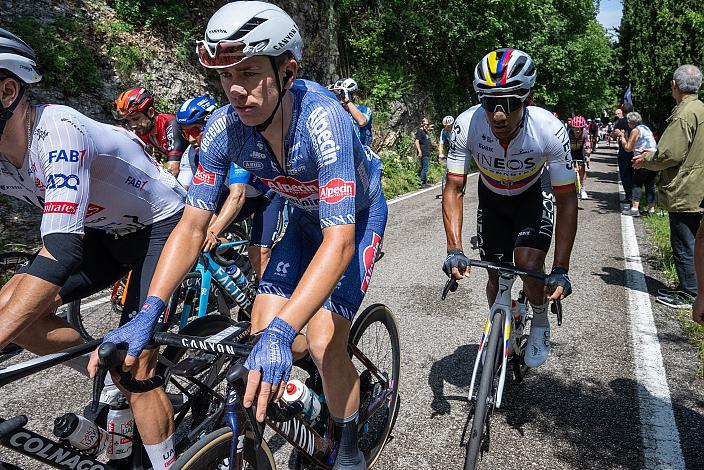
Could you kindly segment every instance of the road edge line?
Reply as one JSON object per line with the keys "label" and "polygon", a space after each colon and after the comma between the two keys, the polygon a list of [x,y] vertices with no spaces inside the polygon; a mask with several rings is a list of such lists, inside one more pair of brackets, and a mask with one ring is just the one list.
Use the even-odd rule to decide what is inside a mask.
{"label": "road edge line", "polygon": [[[432,190],[437,188],[441,186],[441,183],[437,183],[429,187],[421,189],[413,192],[397,196],[387,201],[387,205],[392,205],[396,203],[424,193]],[[468,178],[474,175],[478,174],[478,172],[474,172],[467,175]]]}
{"label": "road edge line", "polygon": [[681,447],[679,433],[674,416],[670,392],[660,344],[654,318],[632,217],[620,214],[621,228],[625,268],[626,288],[628,292],[628,305],[636,382],[640,414],[640,432],[643,446],[644,466],[647,470],[665,468],[677,470],[685,468]]}

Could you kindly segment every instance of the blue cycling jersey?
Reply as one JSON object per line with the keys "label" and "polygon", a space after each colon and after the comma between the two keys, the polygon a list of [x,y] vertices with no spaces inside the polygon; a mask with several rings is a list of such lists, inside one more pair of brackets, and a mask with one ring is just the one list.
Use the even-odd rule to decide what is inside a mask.
{"label": "blue cycling jersey", "polygon": [[260,133],[253,127],[244,125],[230,104],[215,112],[206,125],[201,143],[199,165],[188,194],[188,204],[211,211],[215,209],[222,183],[232,162],[245,169],[269,188],[287,198],[292,205],[318,217],[321,228],[335,225],[355,223],[356,214],[366,210],[376,201],[382,199],[380,162],[375,161],[375,155],[356,136],[349,116],[332,94],[318,83],[297,79],[290,90],[294,99],[291,124],[284,143],[286,158],[285,169],[281,166]]}
{"label": "blue cycling jersey", "polygon": [[363,145],[371,146],[373,138],[372,131],[372,111],[367,107],[363,105],[356,105],[360,112],[364,115],[367,120],[366,124],[361,127],[357,125],[356,121],[353,120],[355,132]]}

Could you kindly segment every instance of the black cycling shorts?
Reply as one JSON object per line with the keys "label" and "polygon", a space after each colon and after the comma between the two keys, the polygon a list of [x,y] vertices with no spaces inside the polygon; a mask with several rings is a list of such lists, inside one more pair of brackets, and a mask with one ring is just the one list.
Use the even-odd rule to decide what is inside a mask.
{"label": "black cycling shorts", "polygon": [[[131,270],[130,283],[120,324],[126,323],[134,312],[138,312],[146,297],[159,258],[169,236],[181,218],[182,211],[170,217],[124,236],[116,236],[97,229],[86,228],[83,240],[83,257],[79,266],[69,277],[60,290],[59,295],[64,303],[87,297],[110,286]],[[30,263],[17,270],[18,274],[26,272]]]}
{"label": "black cycling shorts", "polygon": [[581,149],[577,151],[572,151],[571,154],[573,162],[580,164],[584,164],[586,158],[586,154],[585,149]]}
{"label": "black cycling shorts", "polygon": [[513,261],[513,252],[515,247],[531,247],[547,253],[551,244],[554,221],[554,198],[552,194],[541,187],[541,181],[534,184],[522,194],[511,196],[499,195],[490,190],[480,179],[478,185],[477,233],[481,260],[509,263]]}

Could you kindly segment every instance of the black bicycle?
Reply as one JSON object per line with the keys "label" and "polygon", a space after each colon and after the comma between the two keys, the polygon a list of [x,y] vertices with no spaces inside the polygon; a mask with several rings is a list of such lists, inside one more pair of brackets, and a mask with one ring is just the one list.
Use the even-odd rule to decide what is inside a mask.
{"label": "black bicycle", "polygon": [[[247,371],[243,365],[258,337],[250,335],[250,323],[241,321],[229,329],[226,335],[220,334],[208,337],[196,337],[168,332],[155,334],[153,342],[179,348],[185,346],[195,352],[227,359],[227,392],[222,395],[214,391],[226,406],[213,412],[210,416],[218,416],[222,426],[205,436],[184,452],[174,464],[175,468],[195,470],[210,469],[275,469],[275,462],[272,453],[263,437],[264,426],[255,421],[253,408],[245,409],[241,403],[246,383]],[[393,315],[384,305],[376,304],[364,310],[353,324],[350,333],[349,352],[360,375],[361,386],[360,395],[359,444],[370,468],[376,463],[392,430],[399,407],[398,384],[400,365],[400,348],[397,324]],[[337,444],[332,436],[333,423],[323,402],[321,415],[329,418],[310,422],[302,414],[302,407],[274,404],[268,406],[265,424],[291,444],[296,451],[295,469],[330,469],[334,461]],[[305,384],[319,395],[323,395],[321,380],[311,359],[307,357],[293,364],[308,376]],[[121,357],[114,345],[103,345],[100,356],[112,367],[120,363]],[[201,319],[207,322],[214,316]],[[127,377],[122,383],[131,383]]]}

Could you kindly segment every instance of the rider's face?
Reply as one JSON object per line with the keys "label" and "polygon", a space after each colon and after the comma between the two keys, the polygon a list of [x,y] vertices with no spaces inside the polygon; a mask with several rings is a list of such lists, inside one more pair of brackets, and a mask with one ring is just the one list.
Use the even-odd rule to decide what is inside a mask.
{"label": "rider's face", "polygon": [[500,107],[494,112],[486,111],[487,119],[494,134],[500,141],[508,140],[517,130],[522,120],[524,107],[522,106],[510,113],[504,112]]}
{"label": "rider's face", "polygon": [[278,98],[278,92],[273,68],[268,57],[264,56],[255,56],[245,60],[239,64],[219,70],[220,81],[230,103],[237,113],[241,121],[248,126],[255,126],[265,121],[275,109]]}
{"label": "rider's face", "polygon": [[142,112],[138,112],[131,115],[126,116],[124,120],[127,128],[132,131],[136,134],[142,136],[147,135],[151,130],[153,124],[147,115]]}

